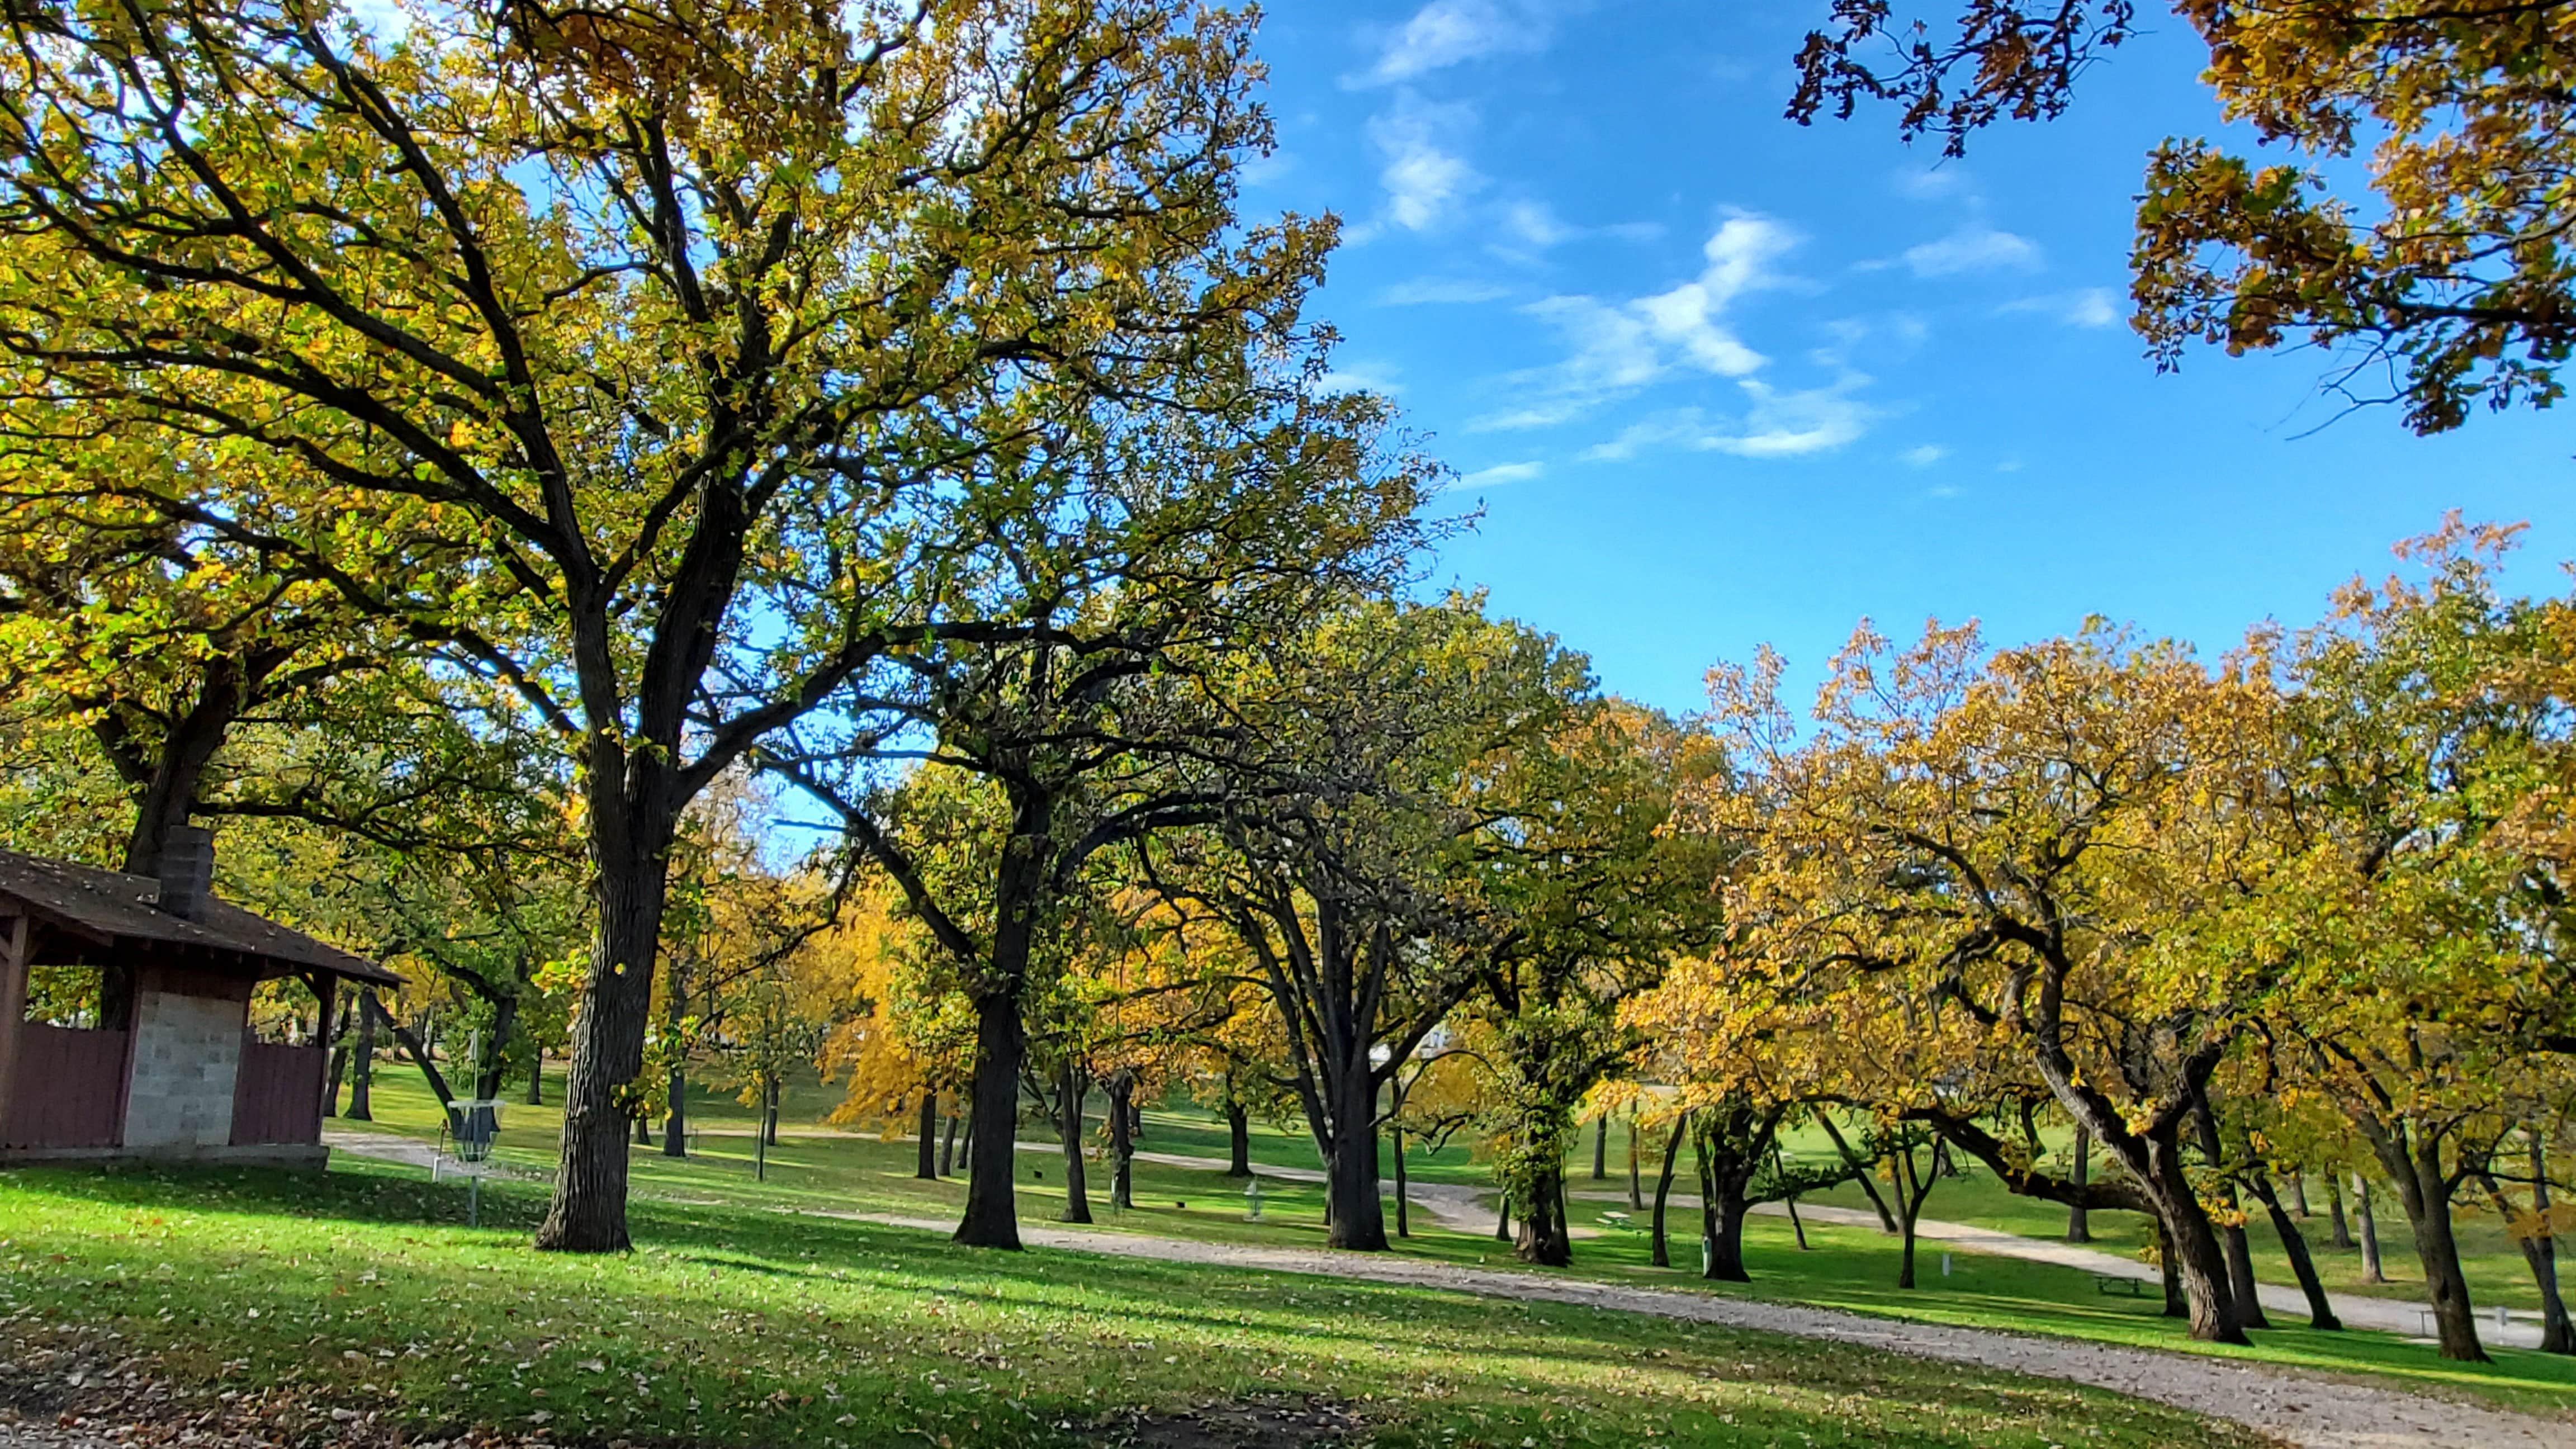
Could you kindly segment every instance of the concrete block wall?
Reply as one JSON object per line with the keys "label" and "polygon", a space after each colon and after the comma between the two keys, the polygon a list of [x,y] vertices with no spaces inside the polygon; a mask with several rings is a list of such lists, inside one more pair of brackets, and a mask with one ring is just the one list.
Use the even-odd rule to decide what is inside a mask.
{"label": "concrete block wall", "polygon": [[248,1009],[244,1000],[144,989],[135,1002],[133,1060],[124,1131],[124,1145],[130,1149],[227,1145],[231,1138],[236,1080]]}

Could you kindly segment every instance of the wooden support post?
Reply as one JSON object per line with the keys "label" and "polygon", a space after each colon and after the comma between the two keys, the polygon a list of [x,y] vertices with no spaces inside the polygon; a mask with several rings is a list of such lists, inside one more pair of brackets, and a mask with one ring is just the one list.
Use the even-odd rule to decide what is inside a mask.
{"label": "wooden support post", "polygon": [[0,1132],[4,1132],[16,1099],[15,1083],[24,1029],[29,983],[31,920],[24,913],[0,917]]}

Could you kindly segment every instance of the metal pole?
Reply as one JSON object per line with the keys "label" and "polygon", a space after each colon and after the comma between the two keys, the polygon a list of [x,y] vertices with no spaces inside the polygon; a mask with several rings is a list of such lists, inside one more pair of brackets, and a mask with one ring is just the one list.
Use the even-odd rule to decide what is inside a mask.
{"label": "metal pole", "polygon": [[469,1175],[469,1228],[479,1228],[479,1191],[480,1173]]}

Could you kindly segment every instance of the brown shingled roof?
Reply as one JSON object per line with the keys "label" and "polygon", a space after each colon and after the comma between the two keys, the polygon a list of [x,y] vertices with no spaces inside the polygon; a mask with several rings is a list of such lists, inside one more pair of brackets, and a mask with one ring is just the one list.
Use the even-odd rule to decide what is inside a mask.
{"label": "brown shingled roof", "polygon": [[11,903],[54,925],[104,942],[135,941],[197,947],[252,957],[294,969],[313,970],[384,985],[400,985],[401,978],[382,967],[211,896],[193,919],[158,909],[160,883],[155,879],[0,849],[0,902]]}

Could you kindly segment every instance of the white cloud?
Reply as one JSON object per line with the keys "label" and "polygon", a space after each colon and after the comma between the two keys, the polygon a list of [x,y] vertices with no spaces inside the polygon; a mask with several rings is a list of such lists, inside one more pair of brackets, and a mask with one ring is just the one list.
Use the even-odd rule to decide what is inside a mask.
{"label": "white cloud", "polygon": [[1395,224],[1414,231],[1428,230],[1445,219],[1457,201],[1483,184],[1483,178],[1454,148],[1455,138],[1473,124],[1473,110],[1464,106],[1431,104],[1407,92],[1392,109],[1371,119],[1370,136],[1386,161],[1380,177],[1387,194],[1388,218]]}
{"label": "white cloud", "polygon": [[2006,304],[1998,310],[2007,313],[2035,313],[2052,317],[2071,326],[2096,329],[2115,326],[2123,319],[2116,292],[2107,288],[2089,288],[2069,293],[2050,294],[2020,299]]}
{"label": "white cloud", "polygon": [[1999,268],[2031,269],[2040,263],[2040,252],[2037,245],[2018,235],[1971,223],[1938,240],[1918,245],[1903,252],[1903,259],[1918,277],[1932,277]]}
{"label": "white cloud", "polygon": [[1545,7],[1529,3],[1499,3],[1495,0],[1432,0],[1389,36],[1368,79],[1380,83],[1400,81],[1494,53],[1535,51],[1546,45],[1550,26]]}
{"label": "white cloud", "polygon": [[1933,466],[1948,457],[1948,448],[1935,444],[1923,444],[1908,450],[1900,456],[1908,466],[1920,469]]}
{"label": "white cloud", "polygon": [[1454,489],[1467,489],[1489,487],[1524,481],[1541,476],[1545,471],[1543,462],[1523,461],[1492,466],[1462,476],[1452,485]]}
{"label": "white cloud", "polygon": [[1915,200],[1937,200],[1959,194],[1968,188],[1968,175],[1964,169],[1954,164],[1943,164],[1930,167],[1901,169],[1894,174],[1893,185],[1900,194]]}
{"label": "white cloud", "polygon": [[1577,235],[1578,231],[1562,222],[1544,202],[1521,201],[1513,203],[1505,209],[1502,220],[1505,227],[1521,240],[1538,249],[1551,248]]}
{"label": "white cloud", "polygon": [[1770,264],[1794,245],[1796,237],[1779,223],[1760,216],[1740,215],[1723,222],[1702,249],[1706,265],[1698,277],[1661,293],[1617,303],[1588,296],[1558,296],[1533,304],[1526,310],[1553,323],[1569,345],[1568,357],[1553,367],[1517,376],[1535,397],[1517,408],[1476,421],[1481,429],[1552,426],[1580,415],[1612,397],[1641,389],[1682,366],[1733,379],[1746,377],[1763,367],[1767,359],[1740,340],[1724,320],[1728,307],[1741,296],[1777,281]]}
{"label": "white cloud", "polygon": [[1611,440],[1586,450],[1581,456],[1588,461],[1620,461],[1654,446],[1755,458],[1783,458],[1809,455],[1841,448],[1861,437],[1878,412],[1852,395],[1870,380],[1857,373],[1847,374],[1828,387],[1784,392],[1751,377],[1738,382],[1751,404],[1740,418],[1712,421],[1701,408],[1682,408],[1634,424]]}
{"label": "white cloud", "polygon": [[1470,279],[1426,277],[1398,283],[1381,290],[1375,299],[1383,305],[1402,306],[1481,303],[1500,299],[1509,295],[1509,289],[1497,284]]}

